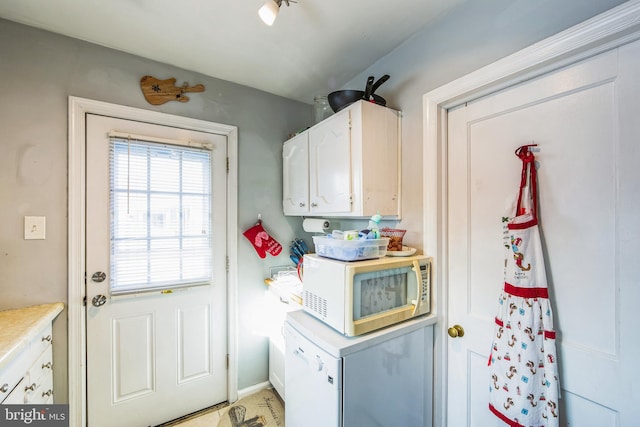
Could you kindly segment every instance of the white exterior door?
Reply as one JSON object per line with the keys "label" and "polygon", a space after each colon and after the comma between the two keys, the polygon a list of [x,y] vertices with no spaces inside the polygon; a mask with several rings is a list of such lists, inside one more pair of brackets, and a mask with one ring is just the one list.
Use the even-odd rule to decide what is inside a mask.
{"label": "white exterior door", "polygon": [[[87,196],[86,233],[87,409],[89,426],[138,425],[156,425],[227,400],[226,273],[226,136],[93,115],[87,115]],[[114,131],[150,142],[151,150],[158,146],[174,147],[174,141],[210,148],[210,180],[205,174],[189,180],[181,177],[200,174],[204,168],[199,169],[183,153],[180,162],[170,155],[160,158],[147,158],[145,166],[125,148],[122,157],[126,158],[123,180],[128,181],[138,167],[147,168],[147,181],[166,180],[159,186],[143,191],[133,182],[121,182],[121,199],[127,209],[113,210],[115,188],[111,186],[110,150],[114,149],[108,134]],[[132,259],[143,255],[147,257],[144,273],[136,263],[131,274],[160,278],[167,271],[179,270],[187,276],[207,268],[193,262],[194,256],[168,257],[145,255],[149,247],[172,248],[179,246],[178,252],[191,250],[191,236],[211,235],[210,280],[192,283],[187,279],[155,286],[151,289],[136,288],[118,292],[112,279]],[[123,235],[110,231],[129,221],[146,223],[144,232],[132,231],[126,244],[141,246],[118,264],[112,263],[113,247]],[[198,179],[202,188],[210,187],[210,218],[205,218],[208,207],[201,210],[203,204]],[[201,214],[201,232],[187,229],[194,224],[186,216]],[[177,180],[192,183],[175,190]],[[104,280],[93,275],[104,272]]]}
{"label": "white exterior door", "polygon": [[554,312],[561,389],[560,426],[637,426],[636,408],[640,398],[637,358],[640,353],[637,303],[640,299],[634,256],[640,252],[638,213],[640,209],[640,130],[639,109],[640,42],[636,42],[448,111],[447,195],[448,327],[458,324],[464,328],[464,337],[448,338],[448,427],[505,425],[488,411],[490,378],[487,363],[493,338],[499,293],[504,282],[501,218],[519,187],[521,162],[513,153],[519,145],[538,143],[539,216],[545,254],[550,299]]}

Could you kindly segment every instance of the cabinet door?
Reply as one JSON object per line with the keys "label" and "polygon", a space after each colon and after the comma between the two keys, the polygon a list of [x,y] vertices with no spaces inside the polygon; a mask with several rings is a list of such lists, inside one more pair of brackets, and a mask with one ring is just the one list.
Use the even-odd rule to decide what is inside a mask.
{"label": "cabinet door", "polygon": [[322,122],[309,130],[309,197],[311,204],[311,212],[319,214],[330,213],[351,213],[352,180],[351,157],[350,112],[347,110],[337,114]]}
{"label": "cabinet door", "polygon": [[294,215],[308,213],[309,211],[309,181],[308,160],[309,156],[308,133],[306,132],[296,136],[283,144],[283,208],[284,214]]}

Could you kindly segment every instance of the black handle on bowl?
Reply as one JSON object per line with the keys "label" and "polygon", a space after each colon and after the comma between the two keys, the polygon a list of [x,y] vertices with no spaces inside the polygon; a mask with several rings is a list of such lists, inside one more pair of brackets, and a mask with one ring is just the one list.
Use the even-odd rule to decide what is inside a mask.
{"label": "black handle on bowl", "polygon": [[369,76],[367,80],[367,81],[364,92],[363,99],[368,100],[372,92],[372,86],[374,82],[374,76]]}
{"label": "black handle on bowl", "polygon": [[385,82],[390,78],[390,76],[386,74],[384,75],[374,83],[369,94],[369,95],[373,95],[378,88]]}

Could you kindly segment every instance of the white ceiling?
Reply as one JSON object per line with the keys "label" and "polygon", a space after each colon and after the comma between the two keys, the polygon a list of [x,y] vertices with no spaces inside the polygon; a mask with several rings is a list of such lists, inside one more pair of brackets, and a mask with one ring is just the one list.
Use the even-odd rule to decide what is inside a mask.
{"label": "white ceiling", "polygon": [[[0,17],[98,44],[214,77],[238,83],[302,102],[311,103],[314,96],[341,89],[343,84],[384,56],[418,31],[465,0],[404,0],[400,2],[377,0],[299,0],[288,7],[283,3],[278,17],[272,28],[263,24],[256,12],[265,0],[1,0]],[[161,78],[174,77],[180,82],[180,76],[157,76]]]}

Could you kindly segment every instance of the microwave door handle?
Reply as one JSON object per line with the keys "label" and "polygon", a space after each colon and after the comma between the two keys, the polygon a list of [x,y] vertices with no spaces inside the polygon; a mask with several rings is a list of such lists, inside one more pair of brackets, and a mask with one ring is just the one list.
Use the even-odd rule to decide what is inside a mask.
{"label": "microwave door handle", "polygon": [[422,279],[420,267],[418,260],[413,260],[413,270],[416,276],[416,299],[411,301],[413,308],[412,316],[415,316],[418,310],[419,306],[420,296],[422,292]]}

